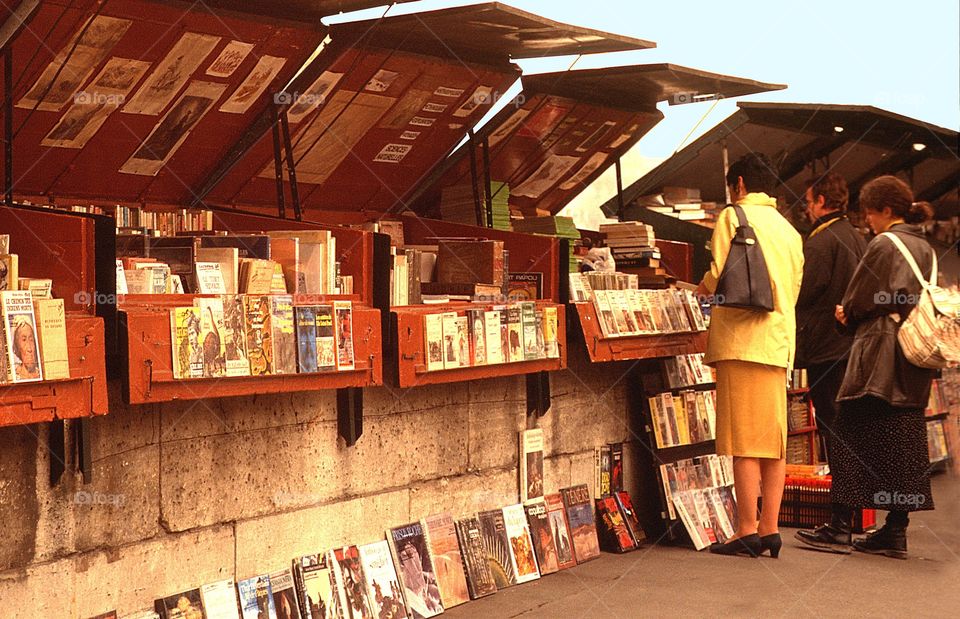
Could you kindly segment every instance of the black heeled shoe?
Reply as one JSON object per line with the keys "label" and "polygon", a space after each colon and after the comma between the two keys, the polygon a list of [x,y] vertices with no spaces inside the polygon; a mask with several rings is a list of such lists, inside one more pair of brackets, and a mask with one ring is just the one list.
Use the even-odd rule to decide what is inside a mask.
{"label": "black heeled shoe", "polygon": [[766,551],[769,551],[772,558],[778,558],[782,545],[782,541],[779,532],[759,537],[761,546],[760,548],[759,555]]}
{"label": "black heeled shoe", "polygon": [[732,540],[725,543],[715,543],[711,545],[709,549],[711,553],[723,555],[742,555],[757,558],[761,550],[761,538],[755,533],[750,535]]}

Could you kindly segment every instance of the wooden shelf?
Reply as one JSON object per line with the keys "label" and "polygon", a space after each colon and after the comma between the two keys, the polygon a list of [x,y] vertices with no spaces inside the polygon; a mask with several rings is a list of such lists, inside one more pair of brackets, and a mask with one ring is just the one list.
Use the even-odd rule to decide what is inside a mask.
{"label": "wooden shelf", "polygon": [[594,362],[625,361],[666,357],[704,352],[706,348],[707,332],[670,333],[619,337],[605,337],[602,333],[594,305],[586,302],[570,304],[576,314],[577,319],[590,360]]}
{"label": "wooden shelf", "polygon": [[68,419],[88,417],[94,414],[94,379],[90,377],[73,378],[38,382],[0,385],[0,427],[52,421],[56,419]]}
{"label": "wooden shelf", "polygon": [[[172,351],[169,310],[161,305],[157,307],[125,306],[121,311],[121,339],[125,344],[123,395],[125,402],[132,404],[238,396],[272,393],[284,393],[382,385],[382,364],[379,310],[358,306],[353,306],[354,353],[356,369],[349,371],[335,371],[319,373],[197,379],[174,379],[172,369]],[[182,303],[184,295],[177,295]]]}
{"label": "wooden shelf", "polygon": [[556,306],[558,315],[558,339],[559,357],[490,365],[474,366],[443,370],[426,371],[425,350],[424,315],[476,308],[482,305],[466,303],[395,307],[391,312],[393,331],[396,335],[395,347],[391,348],[391,382],[402,388],[424,385],[460,382],[503,376],[513,376],[561,370],[567,367],[567,344],[564,305],[539,300],[536,307]]}

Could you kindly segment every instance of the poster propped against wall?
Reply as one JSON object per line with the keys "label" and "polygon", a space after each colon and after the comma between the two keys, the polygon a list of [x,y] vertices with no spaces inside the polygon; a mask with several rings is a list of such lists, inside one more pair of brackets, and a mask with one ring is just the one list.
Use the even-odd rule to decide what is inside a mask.
{"label": "poster propped against wall", "polygon": [[307,89],[304,93],[295,93],[295,96],[291,95],[290,106],[287,111],[288,123],[298,123],[308,114],[325,103],[330,93],[342,77],[344,73],[336,73],[324,71]]}
{"label": "poster propped against wall", "polygon": [[219,77],[226,78],[232,75],[253,49],[254,44],[235,40],[231,40],[224,48],[218,56],[206,70],[205,74],[215,77]]}
{"label": "poster propped against wall", "polygon": [[188,136],[193,128],[221,96],[226,88],[226,84],[198,81],[193,81],[152,131],[145,141],[120,169],[120,173],[155,176],[169,160]]}
{"label": "poster propped against wall", "polygon": [[101,15],[91,18],[59,52],[45,69],[34,85],[17,103],[17,107],[47,111],[59,111],[74,95],[80,87],[120,40],[133,21]]}
{"label": "poster propped against wall", "polygon": [[217,36],[186,32],[176,43],[137,92],[121,110],[125,113],[158,115],[165,109],[187,82],[204,60],[212,51],[220,40]]}
{"label": "poster propped against wall", "polygon": [[244,81],[224,104],[220,107],[219,112],[242,114],[247,112],[274,79],[286,62],[286,58],[266,55],[259,59],[258,63]]}
{"label": "poster propped against wall", "polygon": [[556,155],[550,155],[535,172],[515,188],[511,188],[510,195],[537,199],[544,193],[556,184],[558,180],[562,177],[580,161],[580,157],[575,157]]}
{"label": "poster propped against wall", "polygon": [[111,113],[117,109],[125,97],[143,76],[151,63],[137,60],[115,57],[109,60],[99,74],[87,88],[74,96],[74,102],[42,141],[41,146],[80,149],[97,133]]}

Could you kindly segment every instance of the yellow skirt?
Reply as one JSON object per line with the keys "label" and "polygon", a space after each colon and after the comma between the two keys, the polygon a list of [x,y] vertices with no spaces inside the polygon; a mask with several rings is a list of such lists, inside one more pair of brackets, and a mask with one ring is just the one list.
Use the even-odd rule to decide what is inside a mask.
{"label": "yellow skirt", "polygon": [[717,377],[716,436],[716,450],[718,454],[730,456],[780,459],[785,457],[787,425],[786,368],[738,360],[727,360],[715,362]]}

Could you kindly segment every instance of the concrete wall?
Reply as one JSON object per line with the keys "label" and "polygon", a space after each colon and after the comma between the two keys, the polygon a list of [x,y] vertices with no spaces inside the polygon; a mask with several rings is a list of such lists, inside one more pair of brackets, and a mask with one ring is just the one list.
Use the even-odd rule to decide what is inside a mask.
{"label": "concrete wall", "polygon": [[[92,421],[93,481],[85,486],[68,472],[59,486],[50,488],[45,426],[0,429],[0,614],[4,617],[87,617],[115,608],[124,613],[152,606],[153,599],[226,577],[242,579],[287,565],[294,556],[382,538],[384,529],[445,510],[461,515],[518,501],[517,432],[525,427],[525,383],[521,376],[398,391],[383,387],[365,391],[364,432],[356,447],[346,448],[338,441],[334,393],[313,393],[164,404],[125,409],[114,396],[111,415]],[[627,438],[625,368],[615,365],[594,367],[582,363],[551,376],[552,409],[539,423],[546,433],[546,491],[593,480],[593,447]],[[627,457],[627,484],[632,479]]]}

